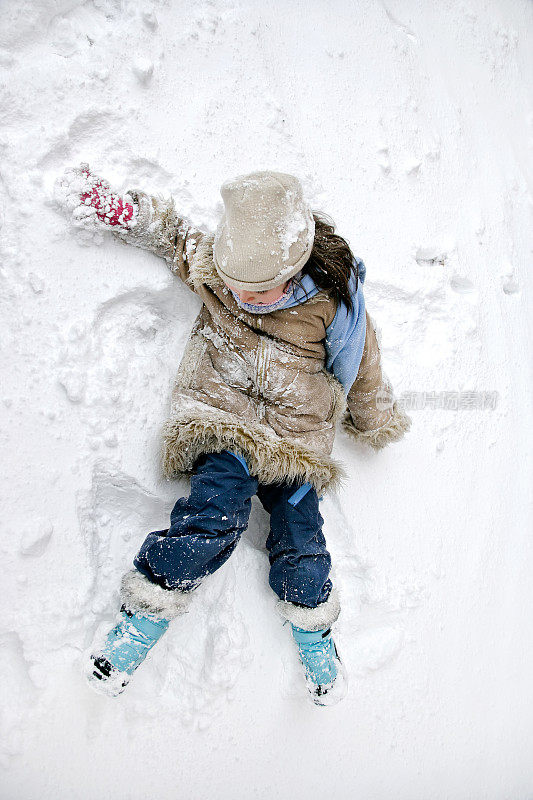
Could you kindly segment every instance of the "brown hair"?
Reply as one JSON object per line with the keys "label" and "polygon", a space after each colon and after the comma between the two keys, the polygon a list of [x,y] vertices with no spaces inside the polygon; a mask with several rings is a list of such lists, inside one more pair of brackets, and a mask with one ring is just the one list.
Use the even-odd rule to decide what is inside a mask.
{"label": "brown hair", "polygon": [[[352,274],[356,274],[356,292],[359,274],[357,262],[346,240],[335,232],[334,222],[325,214],[313,212],[315,223],[315,234],[313,247],[310,257],[302,269],[302,275],[309,274],[318,288],[328,290],[337,303],[344,302],[350,311],[354,308],[349,283]],[[303,289],[297,279],[293,280]]]}

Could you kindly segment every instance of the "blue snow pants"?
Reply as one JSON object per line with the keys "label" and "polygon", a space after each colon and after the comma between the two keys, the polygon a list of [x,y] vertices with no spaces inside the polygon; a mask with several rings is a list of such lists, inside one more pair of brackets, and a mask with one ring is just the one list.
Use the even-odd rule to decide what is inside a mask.
{"label": "blue snow pants", "polygon": [[319,511],[319,500],[316,490],[310,484],[297,481],[262,485],[248,470],[245,459],[229,450],[203,454],[195,463],[189,497],[180,497],[171,511],[169,529],[150,532],[134,561],[134,566],[150,580],[164,588],[188,591],[195,589],[204,577],[216,571],[232,554],[248,524],[252,497],[255,493],[270,516],[270,529],[266,542],[270,565],[269,584],[280,599],[313,608],[328,599],[332,586],[329,576],[331,560],[322,531],[323,519]]}

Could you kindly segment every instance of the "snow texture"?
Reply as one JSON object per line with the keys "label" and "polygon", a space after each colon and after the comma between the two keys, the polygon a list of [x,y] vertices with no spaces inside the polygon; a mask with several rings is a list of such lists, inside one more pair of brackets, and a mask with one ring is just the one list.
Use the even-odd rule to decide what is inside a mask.
{"label": "snow texture", "polygon": [[[528,0],[464,0],[460,3],[378,2],[290,3],[247,3],[242,0],[3,0],[0,36],[0,202],[3,488],[0,745],[2,798],[14,800],[105,797],[138,799],[363,797],[369,800],[524,800],[533,796],[532,568],[532,394],[533,106],[533,7]],[[118,610],[120,579],[148,530],[166,528],[169,510],[188,484],[162,480],[158,451],[173,378],[200,302],[154,256],[121,243],[84,218],[75,230],[58,211],[53,185],[66,168],[85,162],[122,195],[129,186],[173,195],[180,211],[204,230],[215,230],[223,209],[219,189],[224,180],[261,168],[298,174],[313,209],[327,212],[367,267],[365,302],[381,328],[384,366],[398,396],[410,394],[413,425],[407,439],[376,454],[339,431],[334,452],[352,475],[346,486],[320,504],[342,609],[334,630],[351,682],[346,700],[329,710],[310,707],[289,626],[282,624],[267,579],[267,515],[255,499],[249,529],[231,560],[196,592],[187,614],[177,618],[123,695],[113,700],[94,695],[81,676],[83,657],[96,632],[111,626]],[[480,407],[472,393],[492,392],[496,401]]]}

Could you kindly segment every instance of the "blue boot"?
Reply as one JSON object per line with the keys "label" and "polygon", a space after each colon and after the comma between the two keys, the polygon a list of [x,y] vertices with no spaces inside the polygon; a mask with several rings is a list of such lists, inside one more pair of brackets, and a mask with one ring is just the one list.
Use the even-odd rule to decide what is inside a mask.
{"label": "blue boot", "polygon": [[97,653],[91,654],[89,671],[87,677],[92,687],[101,693],[115,697],[123,691],[137,667],[142,663],[151,649],[159,640],[169,627],[169,620],[140,612],[133,612],[122,606],[119,622],[107,635],[103,648]]}
{"label": "blue boot", "polygon": [[298,645],[300,659],[305,669],[306,684],[315,704],[325,706],[334,704],[344,697],[346,689],[346,674],[333,639],[331,635],[331,628],[327,628],[316,631],[308,631],[297,627],[291,623],[293,636]]}

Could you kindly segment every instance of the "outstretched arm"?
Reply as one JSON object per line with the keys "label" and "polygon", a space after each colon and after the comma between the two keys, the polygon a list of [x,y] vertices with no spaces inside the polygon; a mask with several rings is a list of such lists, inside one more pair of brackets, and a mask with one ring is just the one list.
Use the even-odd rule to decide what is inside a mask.
{"label": "outstretched arm", "polygon": [[411,425],[411,420],[394,398],[392,387],[382,370],[381,355],[374,326],[370,315],[366,311],[366,332],[364,349],[357,376],[347,395],[347,404],[348,408],[343,421],[343,426],[347,433],[355,439],[366,443],[378,450],[390,443],[400,440],[407,432]]}
{"label": "outstretched arm", "polygon": [[55,185],[55,199],[69,214],[72,222],[76,227],[91,231],[107,230],[123,241],[150,251],[164,259],[172,272],[186,281],[189,271],[189,259],[204,234],[196,229],[185,219],[178,215],[172,198],[156,197],[139,190],[128,190],[123,197],[113,191],[105,180],[93,174],[86,163],[79,167],[67,169]]}

